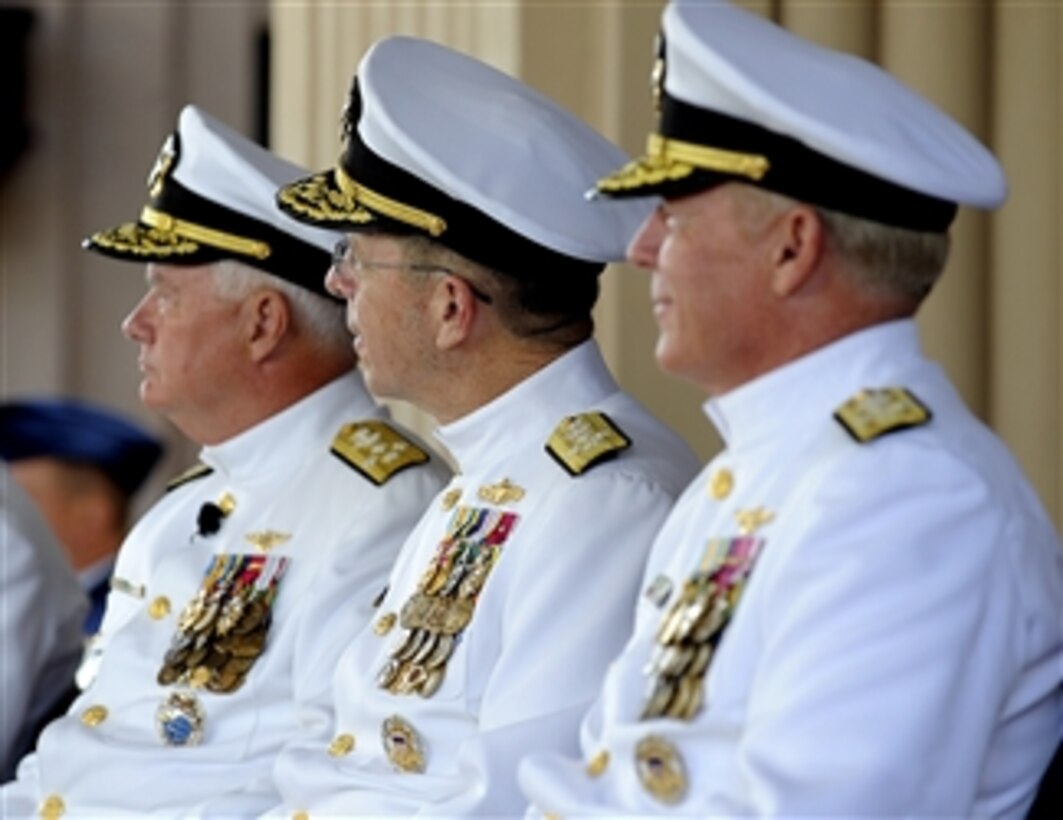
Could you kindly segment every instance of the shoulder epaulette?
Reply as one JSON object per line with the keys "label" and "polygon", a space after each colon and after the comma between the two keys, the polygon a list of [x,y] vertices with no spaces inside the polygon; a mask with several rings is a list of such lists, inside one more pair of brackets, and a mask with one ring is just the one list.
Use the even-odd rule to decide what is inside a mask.
{"label": "shoulder epaulette", "polygon": [[339,430],[332,443],[331,452],[341,460],[379,486],[384,484],[393,476],[405,468],[428,462],[430,458],[429,454],[384,421],[364,421],[346,424]]}
{"label": "shoulder epaulette", "polygon": [[862,390],[838,408],[833,416],[858,443],[866,443],[888,433],[923,425],[931,420],[932,412],[908,390],[898,387]]}
{"label": "shoulder epaulette", "polygon": [[198,463],[171,479],[166,485],[165,490],[169,492],[185,484],[202,478],[214,472],[214,469],[202,463]]}
{"label": "shoulder epaulette", "polygon": [[631,439],[603,412],[587,412],[566,417],[555,428],[545,446],[546,451],[572,476],[579,476],[596,465],[617,455],[631,445]]}

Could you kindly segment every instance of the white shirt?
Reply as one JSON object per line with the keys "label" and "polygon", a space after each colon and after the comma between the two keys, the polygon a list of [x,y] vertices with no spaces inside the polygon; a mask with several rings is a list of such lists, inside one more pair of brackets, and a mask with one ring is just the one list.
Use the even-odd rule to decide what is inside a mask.
{"label": "white shirt", "polygon": [[[1021,816],[1063,731],[1063,555],[1057,535],[1007,449],[969,413],[941,370],[921,355],[914,323],[903,321],[866,329],[750,383],[706,405],[727,446],[685,493],[657,540],[647,569],[646,586],[662,575],[674,590],[664,606],[640,599],[635,633],[607,676],[601,696],[582,726],[583,761],[541,755],[522,764],[519,781],[535,808],[563,816],[673,813],[700,816]],[[738,536],[737,511],[759,510],[759,557],[706,676],[701,709],[689,721],[665,717],[640,720],[649,681],[643,669],[652,658],[662,620],[697,567],[710,538]],[[933,412],[930,422],[858,444],[831,415],[859,389],[905,387]],[[652,795],[638,774],[639,748],[648,764],[649,736],[661,739],[654,762],[682,766],[683,795],[671,806]],[[610,760],[595,778],[584,767],[604,749]]]}
{"label": "white shirt", "polygon": [[[0,793],[11,815],[29,814],[48,800],[72,815],[249,815],[277,803],[268,777],[274,754],[296,729],[296,703],[314,698],[327,683],[345,639],[367,620],[399,545],[446,477],[437,464],[406,468],[379,487],[330,452],[334,437],[346,422],[383,419],[387,412],[373,404],[357,373],[336,380],[278,414],[222,444],[204,448],[200,458],[214,472],[173,489],[138,522],[121,548],[101,635],[104,648],[97,677],[64,718],[44,732],[36,754],[21,765],[18,780]],[[188,688],[156,681],[183,610],[197,593],[216,555],[265,555],[275,570],[281,557],[289,560],[277,588],[266,644],[238,689],[228,693],[192,690],[205,715],[201,743],[195,746],[168,745],[159,736],[156,711],[173,692]],[[197,515],[205,502],[218,503],[227,492],[235,505],[215,535],[197,535]],[[272,542],[267,550],[253,545]]]}
{"label": "white shirt", "polygon": [[[360,632],[342,656],[335,675],[332,696],[336,717],[331,729],[291,745],[278,757],[274,777],[286,803],[279,816],[305,810],[312,816],[513,814],[525,806],[514,781],[517,759],[532,749],[575,750],[578,721],[598,689],[603,671],[631,629],[631,610],[649,545],[680,491],[698,468],[694,455],[676,436],[615,385],[594,343],[587,341],[492,402],[437,432],[461,467],[445,493],[432,505],[402,549],[374,625]],[[401,621],[385,632],[382,625],[403,612],[456,520],[484,522],[468,539],[483,548],[485,540],[499,543],[497,558],[481,589],[473,614],[450,656],[441,686],[430,696],[394,693],[377,685],[378,674],[408,634]],[[633,441],[629,449],[572,477],[544,448],[553,430],[566,415],[601,410]],[[398,771],[386,753],[381,731],[394,715],[420,742],[424,772]]]}
{"label": "white shirt", "polygon": [[73,675],[82,651],[81,625],[88,603],[66,556],[33,503],[0,461],[0,774],[14,769],[18,755],[28,750],[32,732],[73,683]]}

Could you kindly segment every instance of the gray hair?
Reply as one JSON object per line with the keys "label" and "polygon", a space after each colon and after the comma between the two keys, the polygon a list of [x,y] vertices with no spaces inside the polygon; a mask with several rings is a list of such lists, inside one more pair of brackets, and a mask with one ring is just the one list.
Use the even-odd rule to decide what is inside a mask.
{"label": "gray hair", "polygon": [[829,244],[838,254],[851,263],[849,269],[855,278],[871,287],[908,297],[918,302],[927,296],[943,271],[949,254],[950,242],[948,233],[922,232],[890,226],[822,208],[816,208],[825,226]]}
{"label": "gray hair", "polygon": [[[943,271],[949,254],[950,240],[947,233],[930,233],[890,226],[817,206],[812,206],[823,223],[828,244],[835,253],[847,262],[847,270],[856,281],[874,290],[904,296],[919,302],[928,294]],[[797,204],[794,199],[750,186],[738,186],[746,192],[741,199],[748,220],[756,221],[781,212]]]}
{"label": "gray hair", "polygon": [[223,299],[241,300],[257,288],[268,288],[280,292],[286,299],[291,310],[295,327],[313,338],[323,347],[350,356],[351,348],[351,337],[346,325],[344,306],[336,301],[314,293],[303,287],[266,273],[236,260],[227,259],[216,263],[211,268],[216,294]]}

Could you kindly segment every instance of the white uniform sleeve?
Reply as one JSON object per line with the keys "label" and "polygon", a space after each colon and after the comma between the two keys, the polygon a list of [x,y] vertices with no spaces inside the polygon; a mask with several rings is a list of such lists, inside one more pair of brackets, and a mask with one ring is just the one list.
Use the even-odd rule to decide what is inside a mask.
{"label": "white uniform sleeve", "polygon": [[851,474],[812,478],[801,521],[787,521],[784,549],[784,557],[764,579],[766,607],[759,612],[763,651],[738,753],[747,788],[731,792],[749,795],[749,805],[711,805],[718,813],[769,815],[849,815],[872,808],[880,815],[962,815],[971,807],[985,749],[1022,649],[1008,646],[1020,631],[1009,553],[1017,535],[982,480],[954,461],[945,466],[905,460],[902,447],[867,457],[862,469],[875,471],[854,481]]}

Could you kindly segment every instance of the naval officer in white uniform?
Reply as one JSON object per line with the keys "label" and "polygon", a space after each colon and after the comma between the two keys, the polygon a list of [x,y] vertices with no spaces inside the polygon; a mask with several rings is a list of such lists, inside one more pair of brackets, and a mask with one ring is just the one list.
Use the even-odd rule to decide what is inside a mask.
{"label": "naval officer in white uniform", "polygon": [[91,249],[123,259],[147,261],[148,292],[123,323],[125,334],[140,347],[141,398],[202,446],[201,461],[136,525],[121,549],[102,630],[103,652],[96,680],[40,740],[37,753],[23,761],[17,780],[0,791],[0,812],[10,816],[251,815],[276,803],[269,776],[275,754],[296,728],[298,702],[311,702],[328,681],[343,640],[367,620],[398,547],[442,482],[441,471],[424,447],[397,429],[369,396],[358,374],[341,306],[329,297],[322,284],[334,235],[297,224],[275,209],[274,190],[302,173],[195,107],[185,107],[149,178],[150,200],[137,222],[95,234],[86,243]]}
{"label": "naval officer in white uniform", "polygon": [[664,11],[660,126],[645,157],[599,183],[598,190],[613,197],[659,195],[665,200],[632,241],[628,258],[652,271],[652,298],[660,332],[655,353],[662,368],[702,386],[709,398],[704,408],[727,445],[684,494],[654,546],[633,636],[606,678],[602,694],[582,726],[582,760],[534,755],[521,766],[520,780],[536,811],[560,815],[1020,817],[1025,811],[1063,728],[1063,556],[1057,534],[1007,449],[967,410],[941,368],[922,354],[913,315],[945,265],[949,225],[960,203],[991,209],[1007,192],[1002,170],[989,152],[957,124],[890,76],[865,62],[812,45],[735,6],[679,1]]}
{"label": "naval officer in white uniform", "polygon": [[373,392],[413,402],[442,422],[436,435],[454,457],[460,471],[403,547],[373,624],[354,638],[338,665],[332,688],[333,724],[284,750],[274,770],[285,803],[278,816],[440,815],[510,815],[524,808],[514,777],[518,757],[533,749],[575,750],[577,723],[625,635],[648,546],[682,486],[697,470],[691,450],[614,383],[590,334],[599,276],[608,261],[617,259],[649,206],[624,202],[601,208],[583,200],[583,186],[624,156],[611,143],[531,89],[478,61],[427,41],[393,37],[377,43],[362,60],[345,119],[348,144],[337,168],[281,190],[278,201],[295,216],[347,232],[329,275],[329,287],[345,297],[363,371]]}

